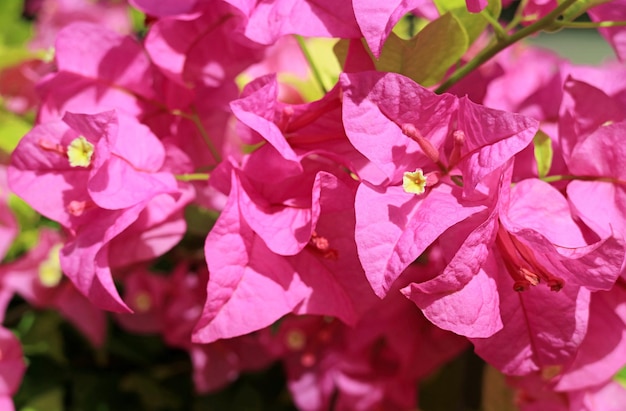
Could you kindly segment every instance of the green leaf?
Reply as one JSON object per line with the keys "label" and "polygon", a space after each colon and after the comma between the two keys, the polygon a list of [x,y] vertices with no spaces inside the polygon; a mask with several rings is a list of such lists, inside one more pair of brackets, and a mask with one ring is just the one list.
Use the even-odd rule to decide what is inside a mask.
{"label": "green leaf", "polygon": [[[28,367],[26,373],[18,391],[13,398],[17,409],[24,411],[25,407],[39,411],[47,411],[56,409],[55,405],[56,394],[54,391],[61,390],[67,377],[68,368],[64,368],[49,357],[45,356],[33,356],[28,358]],[[51,400],[49,408],[42,405],[47,400]]]}
{"label": "green leaf", "polygon": [[11,193],[8,199],[9,206],[19,225],[19,232],[8,251],[3,261],[10,261],[25,253],[36,245],[39,237],[39,223],[41,220],[41,216],[19,197]]}
{"label": "green leaf", "polygon": [[0,58],[0,69],[4,69],[13,66],[17,65],[25,61],[35,59],[44,59],[46,56],[46,51],[42,50],[37,52],[30,51],[21,46],[6,46],[0,43],[0,54],[3,58]]}
{"label": "green leaf", "polygon": [[516,411],[518,410],[514,403],[514,392],[506,383],[505,376],[495,368],[489,365],[486,365],[483,373],[482,396],[482,410],[487,411]]}
{"label": "green leaf", "polygon": [[128,11],[133,29],[134,32],[138,34],[142,37],[146,34],[147,30],[146,23],[145,25],[146,16],[143,12],[133,7],[128,7]]}
{"label": "green leaf", "polygon": [[392,32],[384,46],[379,60],[375,62],[376,68],[381,71],[400,73],[425,86],[431,86],[441,81],[450,67],[459,61],[469,46],[469,38],[467,33],[460,22],[452,13],[448,12],[427,25],[413,38],[409,40],[402,40]]}
{"label": "green leaf", "polygon": [[399,20],[393,28],[393,32],[403,39],[408,40],[412,38],[422,29],[430,22],[423,18],[419,18],[414,15],[410,13],[404,16]]}
{"label": "green leaf", "polygon": [[9,46],[23,46],[31,36],[32,30],[31,24],[30,24],[21,18],[23,7],[23,0],[5,0],[0,2],[0,27],[3,27],[0,31],[0,43]]}
{"label": "green leaf", "polygon": [[625,388],[626,388],[626,367],[624,367],[618,372],[614,378],[614,380],[620,384]]}
{"label": "green leaf", "polygon": [[341,39],[334,45],[333,50],[336,59],[342,70],[344,69],[346,60],[350,45],[351,40],[345,39]]}
{"label": "green leaf", "polygon": [[219,216],[219,212],[201,207],[192,205],[185,208],[185,219],[188,227],[187,234],[196,235],[206,237],[207,233],[212,229]]}
{"label": "green leaf", "polygon": [[[562,15],[564,21],[572,21],[583,14],[592,7],[611,1],[612,0],[577,0],[571,6],[566,9]],[[566,0],[558,0],[559,5]]]}
{"label": "green leaf", "polygon": [[64,411],[63,399],[64,393],[61,388],[54,388],[56,389],[49,390],[31,399],[23,409],[22,407],[20,411]]}
{"label": "green leaf", "polygon": [[120,381],[120,390],[134,393],[139,397],[142,404],[142,409],[147,410],[177,409],[181,409],[181,399],[177,398],[175,394],[166,387],[161,385],[156,381],[148,376],[137,373],[132,373],[127,375]]}
{"label": "green leaf", "polygon": [[496,21],[499,17],[502,9],[501,0],[490,0],[487,7],[480,13],[470,13],[467,9],[466,0],[434,0],[435,4],[441,15],[448,12],[453,14],[461,24],[467,33],[470,46],[478,38],[488,25],[488,20],[483,16],[486,12]]}
{"label": "green leaf", "polygon": [[16,218],[21,229],[35,228],[40,220],[40,215],[21,198],[14,194],[10,194],[8,200],[8,204]]}
{"label": "green leaf", "polygon": [[60,325],[62,320],[58,313],[51,311],[36,312],[34,322],[27,332],[21,336],[21,341],[26,356],[35,355],[44,355],[50,357],[59,363],[64,363],[67,361],[63,351],[63,338],[60,329]]}
{"label": "green leaf", "polygon": [[552,163],[553,153],[552,146],[552,142],[549,136],[540,130],[539,130],[533,139],[534,149],[534,154],[537,165],[538,174],[540,178],[545,177],[548,173],[550,169]]}
{"label": "green leaf", "polygon": [[32,125],[19,116],[7,111],[0,111],[0,150],[8,154],[12,152],[17,145],[20,139],[31,129]]}

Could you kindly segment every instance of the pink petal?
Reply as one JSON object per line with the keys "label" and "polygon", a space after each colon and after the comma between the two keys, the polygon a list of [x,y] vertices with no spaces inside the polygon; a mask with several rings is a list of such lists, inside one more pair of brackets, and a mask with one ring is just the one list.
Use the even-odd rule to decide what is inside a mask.
{"label": "pink petal", "polygon": [[[332,0],[269,0],[258,3],[252,11],[248,6],[249,20],[245,26],[245,32],[246,36],[256,42],[267,45],[272,44],[281,36],[289,34],[296,34],[308,37],[324,37],[357,38],[361,36],[354,14],[351,2],[336,2]],[[237,2],[230,0],[231,4]]]}
{"label": "pink petal", "polygon": [[573,359],[585,335],[587,328],[590,293],[586,289],[573,286],[565,287],[558,292],[551,291],[548,287],[538,286],[522,292],[513,291],[511,280],[503,266],[497,279],[500,295],[500,309],[503,326],[502,330],[487,339],[472,339],[477,354],[504,373],[512,375],[524,375],[547,366],[566,364]]}
{"label": "pink petal", "polygon": [[[463,288],[457,291],[440,294],[424,294],[416,288],[416,284],[412,284],[401,291],[421,309],[423,313],[432,323],[441,328],[471,338],[488,338],[503,328],[499,310],[500,302],[496,281],[481,268]],[[495,267],[486,267],[492,272]]]}
{"label": "pink petal", "polygon": [[[591,20],[595,22],[610,21],[624,21],[626,18],[626,1],[622,0],[618,0],[590,8],[588,12]],[[599,28],[598,31],[610,43],[619,59],[623,62],[626,58],[626,29],[623,27],[607,27],[605,28]]]}
{"label": "pink petal", "polygon": [[[569,247],[587,246],[587,243],[579,227],[572,217],[570,207],[566,199],[559,191],[549,184],[537,179],[526,179],[516,184],[511,190],[510,200],[503,217],[507,220],[507,225],[514,227],[524,227],[540,233],[553,243],[560,246]],[[547,220],[551,223],[546,224]]]}
{"label": "pink petal", "polygon": [[[344,92],[343,120],[347,135],[354,147],[369,159],[393,182],[401,181],[403,173],[408,170],[413,171],[420,165],[432,166],[432,162],[427,159],[417,144],[402,133],[401,126],[407,122],[416,125],[423,136],[429,140],[437,149],[447,137],[450,122],[458,104],[452,95],[439,96],[401,75],[389,73],[366,72],[355,74],[342,74],[340,81]],[[378,176],[360,176],[376,185],[384,181]]]}
{"label": "pink petal", "polygon": [[138,205],[121,211],[94,210],[90,216],[93,220],[81,227],[75,238],[67,242],[65,246],[61,251],[61,265],[63,270],[81,292],[95,305],[102,309],[119,312],[131,312],[127,305],[123,302],[115,287],[109,266],[108,243],[116,236],[136,220],[138,215],[145,206],[145,204]]}
{"label": "pink petal", "polygon": [[59,71],[75,73],[87,78],[95,79],[119,86],[145,96],[153,95],[151,83],[144,81],[151,75],[151,62],[139,43],[129,36],[122,36],[97,24],[87,23],[73,23],[60,31],[57,37],[55,51],[56,62]]}
{"label": "pink petal", "polygon": [[0,348],[2,352],[2,357],[0,360],[0,396],[5,396],[9,397],[13,395],[17,392],[26,368],[23,356],[22,348],[18,339],[11,331],[3,327],[0,327]]}
{"label": "pink petal", "polygon": [[492,109],[475,104],[466,97],[460,99],[457,129],[465,132],[465,142],[461,150],[462,160],[459,164],[463,174],[464,191],[468,195],[483,178],[498,168],[506,164],[513,156],[529,145],[537,131],[539,124],[536,120],[516,114]]}
{"label": "pink petal", "polygon": [[205,246],[205,254],[211,276],[207,288],[207,299],[201,318],[195,328],[193,338],[195,342],[209,343],[218,339],[242,335],[267,326],[294,309],[308,295],[308,289],[299,277],[293,275],[293,269],[285,259],[272,253],[241,218],[237,205],[238,199],[237,190],[234,184],[229,200],[218,221],[209,234]]}
{"label": "pink petal", "polygon": [[611,379],[622,367],[626,360],[626,329],[624,313],[624,286],[618,285],[607,293],[603,292],[594,293],[591,299],[589,324],[587,333],[573,362],[555,386],[556,391],[571,391],[586,388],[590,386],[601,384]]}
{"label": "pink petal", "polygon": [[446,185],[439,185],[426,194],[421,196],[406,193],[402,187],[391,186],[381,190],[376,190],[363,183],[359,187],[355,201],[357,220],[355,236],[361,261],[369,281],[377,295],[384,296],[401,272],[412,262],[438,237],[451,226],[484,209],[482,205],[465,206],[459,202],[460,189],[454,189]]}
{"label": "pink petal", "polygon": [[487,6],[488,2],[488,0],[466,0],[467,10],[473,13],[477,13],[481,11]]}
{"label": "pink petal", "polygon": [[378,58],[387,37],[397,22],[407,13],[422,4],[424,0],[397,0],[381,2],[377,0],[353,0],[354,13],[363,36],[366,40],[371,51]]}

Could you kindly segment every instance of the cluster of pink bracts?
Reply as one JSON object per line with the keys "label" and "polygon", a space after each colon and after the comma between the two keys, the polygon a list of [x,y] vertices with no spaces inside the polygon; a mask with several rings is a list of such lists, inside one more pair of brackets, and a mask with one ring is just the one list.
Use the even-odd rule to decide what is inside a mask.
{"label": "cluster of pink bracts", "polygon": [[[106,309],[131,333],[160,333],[168,345],[188,350],[194,365],[194,381],[200,393],[220,389],[244,372],[282,361],[295,402],[303,410],[326,410],[332,400],[336,410],[406,410],[416,406],[418,381],[471,344],[486,362],[508,376],[521,410],[622,410],[626,405],[626,390],[612,378],[626,363],[626,67],[617,64],[594,68],[575,66],[547,52],[521,46],[511,47],[439,96],[400,74],[378,72],[360,42],[363,37],[376,56],[394,24],[407,12],[429,16],[434,5],[408,0],[399,7],[377,1],[130,0],[152,19],[142,41],[90,22],[68,24],[56,35],[54,69],[38,82],[38,123],[20,142],[0,177],[0,256],[6,252],[18,229],[5,200],[10,189],[43,216],[60,224],[62,232],[42,229],[38,245],[22,258],[0,266],[2,307],[17,293],[36,307],[56,307],[96,345],[104,341]],[[339,82],[319,100],[306,103],[295,89],[264,73],[306,70],[306,63],[291,41],[291,34],[352,39]],[[150,265],[178,244],[188,230],[184,212],[189,209],[218,211],[220,216],[207,234],[203,255],[198,249],[175,253],[176,269],[168,274],[150,272]],[[25,369],[18,340],[6,329],[0,329],[3,400],[9,404]],[[541,136],[547,136],[552,150],[550,174],[539,173],[535,154]],[[626,1],[615,1],[589,10],[598,21],[626,8]],[[602,31],[620,55],[623,31],[619,28]],[[254,78],[240,92],[234,79],[242,73]],[[528,7],[546,8],[550,2],[530,2]],[[472,12],[485,5],[467,1]]]}

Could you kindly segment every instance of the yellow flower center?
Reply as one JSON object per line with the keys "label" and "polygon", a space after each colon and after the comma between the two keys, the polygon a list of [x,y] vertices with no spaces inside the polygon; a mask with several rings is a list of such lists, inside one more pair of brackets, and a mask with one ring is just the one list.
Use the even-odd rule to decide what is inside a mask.
{"label": "yellow flower center", "polygon": [[286,336],[286,344],[288,348],[294,351],[300,350],[305,347],[306,341],[306,337],[304,333],[300,330],[295,329],[289,331]]}
{"label": "yellow flower center", "polygon": [[62,278],[62,270],[61,270],[59,253],[62,246],[60,243],[51,248],[46,259],[39,266],[39,280],[43,286],[51,288],[57,286],[60,282]]}
{"label": "yellow flower center", "polygon": [[70,143],[67,149],[67,154],[69,162],[72,167],[88,167],[91,163],[91,159],[93,155],[94,151],[94,147],[85,137],[79,136]]}
{"label": "yellow flower center", "polygon": [[150,296],[147,292],[141,292],[136,295],[135,300],[135,307],[139,313],[144,313],[148,312],[151,308],[152,304],[152,300]]}
{"label": "yellow flower center", "polygon": [[424,175],[422,170],[418,168],[413,172],[405,172],[403,175],[403,188],[405,192],[419,195],[424,193],[427,181]]}

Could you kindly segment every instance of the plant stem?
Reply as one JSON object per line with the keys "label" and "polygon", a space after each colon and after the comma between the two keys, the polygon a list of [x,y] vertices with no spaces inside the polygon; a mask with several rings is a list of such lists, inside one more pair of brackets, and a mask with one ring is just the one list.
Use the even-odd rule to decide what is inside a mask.
{"label": "plant stem", "polygon": [[546,176],[539,179],[549,183],[561,181],[575,181],[573,180],[582,181],[592,181],[607,182],[620,185],[626,185],[626,181],[621,180],[617,178],[610,177],[594,176],[587,176],[565,175],[554,175],[550,176]]}
{"label": "plant stem", "polygon": [[499,23],[497,19],[492,16],[486,7],[481,13],[481,14],[487,21],[492,27],[498,40],[505,40],[508,36],[508,34],[504,27]]}
{"label": "plant stem", "polygon": [[210,177],[210,174],[206,173],[189,173],[187,174],[183,174],[175,175],[176,180],[181,181],[189,182],[190,181],[208,181]]}
{"label": "plant stem", "polygon": [[500,40],[487,47],[477,54],[474,58],[454,72],[448,79],[435,90],[436,93],[440,94],[446,91],[455,84],[470,73],[493,57],[501,51],[518,41],[524,38],[549,27],[553,26],[556,20],[566,9],[574,4],[578,0],[566,0],[541,19],[530,25],[521,29],[515,33]]}
{"label": "plant stem", "polygon": [[301,50],[307,61],[314,77],[320,88],[325,95],[328,91],[324,85],[323,78],[322,80],[321,74],[310,53],[306,45],[303,37],[299,35],[294,35],[299,45]]}
{"label": "plant stem", "polygon": [[587,29],[593,29],[611,27],[621,27],[626,26],[626,21],[612,21],[590,22],[574,22],[560,21],[558,20],[554,22],[554,26],[566,28]]}
{"label": "plant stem", "polygon": [[196,127],[201,135],[213,157],[218,164],[222,161],[221,156],[218,151],[205,128],[196,112],[190,114],[183,112],[179,110],[172,111],[172,114],[180,116],[189,120],[193,122]]}

